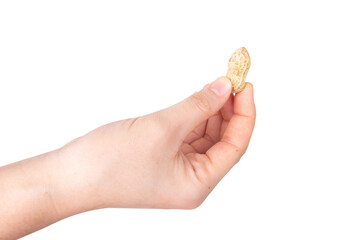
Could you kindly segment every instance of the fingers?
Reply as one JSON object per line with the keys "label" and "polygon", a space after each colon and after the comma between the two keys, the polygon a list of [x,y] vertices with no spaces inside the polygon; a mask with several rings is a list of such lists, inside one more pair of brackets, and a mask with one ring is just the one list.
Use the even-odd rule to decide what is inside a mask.
{"label": "fingers", "polygon": [[207,122],[206,129],[206,130],[202,136],[189,144],[193,147],[193,148],[197,150],[197,153],[199,153],[203,154],[211,147],[217,142],[220,140],[220,131],[222,124],[223,119],[219,111],[218,113],[210,117]]}
{"label": "fingers", "polygon": [[255,122],[256,113],[253,95],[253,85],[247,82],[245,89],[241,92],[235,95],[234,100],[234,113],[230,120],[228,125],[221,140],[208,150],[206,153],[214,167],[216,176],[219,180],[239,161],[241,156],[245,153],[251,137]]}
{"label": "fingers", "polygon": [[218,113],[209,118],[208,121],[205,134],[204,133],[204,138],[206,138],[210,140],[214,143],[218,142],[220,139],[220,131],[222,124],[223,120],[222,116],[219,111]]}
{"label": "fingers", "polygon": [[[188,142],[184,141],[184,143],[189,143],[198,153],[202,153],[203,154],[220,139],[220,131],[222,124],[223,119],[219,111],[216,114],[212,116],[207,120],[207,124],[205,125],[206,129],[204,128],[201,135],[198,135],[198,138],[194,139],[192,140],[194,141]],[[186,139],[189,139],[189,136],[193,136],[194,132],[197,128],[192,132],[190,133]]]}
{"label": "fingers", "polygon": [[229,121],[231,118],[233,114],[234,104],[234,97],[232,93],[224,105],[221,109],[220,111],[222,116],[225,121]]}
{"label": "fingers", "polygon": [[230,96],[231,88],[231,83],[229,79],[225,77],[221,77],[209,85],[205,86],[201,91],[197,92],[188,98],[177,104],[169,108],[163,110],[158,113],[164,117],[161,118],[164,118],[171,122],[171,125],[177,130],[181,137],[181,138],[185,138],[189,133],[201,123],[217,112],[224,104]]}
{"label": "fingers", "polygon": [[204,121],[191,132],[190,132],[184,140],[184,144],[185,143],[189,144],[198,139],[202,137],[203,137],[204,134],[206,130],[207,125],[207,121]]}
{"label": "fingers", "polygon": [[192,147],[196,150],[196,153],[202,154],[206,153],[209,148],[214,145],[214,142],[207,138],[201,137],[203,138],[198,139],[189,145]]}

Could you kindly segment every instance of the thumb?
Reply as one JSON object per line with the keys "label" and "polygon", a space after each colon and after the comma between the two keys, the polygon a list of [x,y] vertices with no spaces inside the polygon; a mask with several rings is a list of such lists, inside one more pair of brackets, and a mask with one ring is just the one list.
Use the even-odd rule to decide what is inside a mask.
{"label": "thumb", "polygon": [[161,111],[160,114],[164,114],[167,120],[171,121],[171,126],[175,128],[180,131],[179,133],[183,138],[188,134],[196,127],[201,123],[206,120],[220,110],[225,103],[229,97],[231,92],[231,83],[229,79],[225,77],[221,77],[216,80],[210,84],[206,85],[201,91],[195,93],[186,99],[168,108]]}

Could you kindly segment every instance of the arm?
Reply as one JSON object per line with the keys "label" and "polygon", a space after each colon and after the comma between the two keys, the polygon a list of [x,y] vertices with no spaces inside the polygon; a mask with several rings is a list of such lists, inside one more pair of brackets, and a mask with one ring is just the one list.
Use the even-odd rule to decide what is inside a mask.
{"label": "arm", "polygon": [[71,184],[67,179],[66,172],[60,170],[61,168],[60,159],[66,157],[62,148],[48,153],[11,164],[0,168],[0,239],[15,239],[26,235],[67,217],[78,213],[97,208],[89,200],[82,197],[89,194],[84,192],[87,188],[78,189],[80,186]]}
{"label": "arm", "polygon": [[168,108],[142,117],[111,123],[94,130],[57,150],[0,168],[0,239],[13,239],[23,236],[69,216],[86,211],[106,207],[163,208],[194,209],[201,204],[216,185],[240,159],[247,149],[255,122],[255,107],[253,97],[253,87],[248,83],[243,91],[233,96],[229,79],[222,77],[202,89],[183,101]]}

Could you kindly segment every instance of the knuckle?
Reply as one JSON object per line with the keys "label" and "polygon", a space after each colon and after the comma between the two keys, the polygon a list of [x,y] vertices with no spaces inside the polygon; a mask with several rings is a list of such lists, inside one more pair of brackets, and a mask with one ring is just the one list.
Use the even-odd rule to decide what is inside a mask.
{"label": "knuckle", "polygon": [[202,112],[205,113],[207,113],[211,111],[211,105],[206,95],[202,92],[197,92],[190,97],[190,102],[198,109]]}
{"label": "knuckle", "polygon": [[140,118],[138,117],[134,117],[136,118],[131,118],[124,120],[127,122],[128,126],[128,130],[129,130],[135,127],[136,125],[136,121],[137,123]]}

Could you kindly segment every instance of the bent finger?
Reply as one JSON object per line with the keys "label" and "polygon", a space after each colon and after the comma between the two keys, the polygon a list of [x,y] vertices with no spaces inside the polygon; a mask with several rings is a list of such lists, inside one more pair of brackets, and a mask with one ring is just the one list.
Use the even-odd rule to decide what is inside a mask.
{"label": "bent finger", "polygon": [[234,113],[230,120],[228,125],[221,140],[208,150],[206,154],[211,162],[214,166],[217,177],[221,179],[240,159],[245,152],[249,143],[255,123],[256,113],[253,95],[253,84],[247,83],[243,91],[234,96]]}

